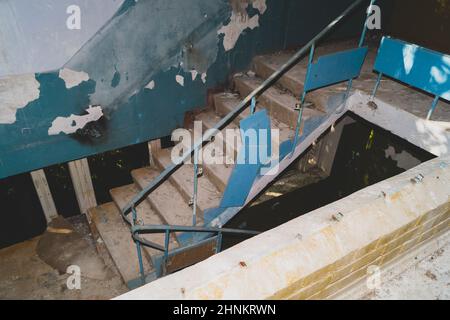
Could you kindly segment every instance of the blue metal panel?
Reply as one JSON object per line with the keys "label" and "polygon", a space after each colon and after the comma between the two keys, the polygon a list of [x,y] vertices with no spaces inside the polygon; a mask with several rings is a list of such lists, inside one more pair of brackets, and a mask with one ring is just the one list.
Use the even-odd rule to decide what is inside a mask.
{"label": "blue metal panel", "polygon": [[440,53],[412,44],[407,43],[403,41],[394,39],[387,37],[383,37],[376,60],[374,69],[383,74],[430,93],[450,101],[450,55]]}
{"label": "blue metal panel", "polygon": [[359,76],[361,69],[368,51],[368,47],[364,47],[341,52],[320,57],[316,63],[311,64],[310,69],[305,82],[305,91],[310,91],[327,86],[352,79]]}
{"label": "blue metal panel", "polygon": [[[240,124],[242,139],[242,146],[238,154],[238,161],[232,173],[227,186],[220,206],[221,208],[236,207],[240,207],[244,205],[254,181],[257,177],[262,164],[260,156],[260,150],[268,150],[269,155],[271,141],[270,128],[270,119],[267,114],[267,110],[265,109],[242,120]],[[263,139],[260,134],[260,130],[267,130],[267,140]],[[256,139],[248,139],[254,129],[256,133]]]}

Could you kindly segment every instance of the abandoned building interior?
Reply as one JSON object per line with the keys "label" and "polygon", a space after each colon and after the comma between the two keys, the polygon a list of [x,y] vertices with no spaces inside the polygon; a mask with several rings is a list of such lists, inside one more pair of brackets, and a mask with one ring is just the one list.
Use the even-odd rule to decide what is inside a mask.
{"label": "abandoned building interior", "polygon": [[0,0],[0,299],[146,299],[243,300],[292,299],[450,299],[450,0],[97,0]]}

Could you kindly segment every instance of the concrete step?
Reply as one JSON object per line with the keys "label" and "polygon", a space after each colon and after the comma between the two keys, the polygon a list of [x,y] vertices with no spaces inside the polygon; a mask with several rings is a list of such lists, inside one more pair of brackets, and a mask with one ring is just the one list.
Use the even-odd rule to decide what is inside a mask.
{"label": "concrete step", "polygon": [[[204,175],[198,178],[197,206],[198,210],[198,215],[202,216],[206,209],[217,207],[221,200],[221,194],[214,184],[214,183],[209,180],[208,176]],[[175,188],[178,190],[183,197],[186,203],[190,201],[193,195],[194,189],[193,183],[194,179],[194,175],[193,164],[183,164],[176,172],[171,175],[170,180]],[[169,167],[172,163],[171,156],[171,149],[164,149],[159,152],[155,158],[157,165],[162,169]]]}
{"label": "concrete step", "polygon": [[[294,128],[297,121],[298,111],[294,110],[296,104],[299,100],[289,93],[283,91],[276,87],[271,87],[262,95],[258,99],[258,103],[257,108],[264,108],[268,110],[271,117],[289,125],[290,127]],[[251,77],[245,75],[241,75],[234,77],[235,90],[238,90],[241,95],[245,97],[262,84],[263,80],[257,77]],[[313,116],[320,114],[320,111],[313,109],[305,108],[303,113],[305,120]]]}
{"label": "concrete step", "polygon": [[[196,120],[202,121],[204,130],[208,130],[213,128],[222,118],[216,114],[211,110],[207,112],[202,112],[196,116]],[[215,141],[218,146],[225,146],[227,145],[224,140],[226,138],[224,130],[234,130],[239,132],[239,125],[233,122],[232,122],[222,130],[222,136],[216,136]],[[228,144],[229,152],[231,156],[232,154],[232,159],[235,160],[241,145],[241,139],[237,139],[237,143],[232,143]]]}
{"label": "concrete step", "polygon": [[[239,94],[235,93],[227,92],[223,92],[214,95],[214,105],[216,113],[220,116],[224,117],[234,109],[241,102]],[[243,119],[250,115],[250,108],[248,107],[236,117],[235,123],[236,121],[237,125]]]}
{"label": "concrete step", "polygon": [[[257,76],[266,79],[269,77],[291,58],[291,53],[279,53],[275,54],[255,57],[253,61],[253,68]],[[277,84],[286,89],[292,94],[298,97],[300,97],[303,91],[307,68],[307,57],[294,67],[282,77],[280,79]],[[315,91],[308,93],[305,101],[313,104],[312,108],[322,111],[326,111],[326,104],[329,96],[323,94],[322,89],[320,89]]]}
{"label": "concrete step", "polygon": [[[110,193],[112,197],[114,202],[119,209],[123,208],[141,191],[140,187],[135,184],[131,184],[110,190]],[[150,205],[147,201],[143,201],[136,209],[138,219],[144,224],[149,225],[160,225],[164,224],[164,220],[152,209]],[[165,244],[165,234],[150,234],[143,236],[146,240],[151,241],[162,246],[166,245]],[[162,252],[157,250],[145,247],[147,253],[151,256],[155,254],[159,254]],[[169,248],[172,249],[178,246],[175,242],[175,238],[173,237]],[[132,218],[131,212],[129,215],[130,219]]]}
{"label": "concrete step", "polygon": [[[181,225],[192,226],[192,211],[176,188],[172,185],[170,181],[166,181],[151,193],[148,197],[146,202],[151,204],[152,208],[163,217],[163,223],[171,225]],[[169,257],[166,268],[166,273],[171,273],[194,264],[202,261],[215,254],[216,237],[192,245],[190,242],[189,233],[180,233],[173,234],[169,247],[171,251],[183,246],[183,250],[175,250]],[[150,168],[143,168],[132,171],[132,175],[136,183],[141,187],[145,187],[159,175],[160,171]],[[197,225],[201,226],[204,224],[202,216],[197,216]],[[178,241],[180,245],[174,240],[184,236],[184,241]],[[161,256],[156,259],[156,263],[161,262]]]}
{"label": "concrete step", "polygon": [[204,164],[203,166],[205,173],[208,177],[214,184],[218,190],[222,193],[224,192],[230,177],[233,170],[234,166],[233,164]]}
{"label": "concrete step", "polygon": [[[234,156],[226,156],[227,151],[221,148],[224,146],[222,137],[218,135],[214,141],[204,147],[202,152],[203,156],[203,160],[207,157],[206,154],[208,153],[212,154],[214,149],[214,156],[224,163],[213,164],[207,161],[203,161],[202,167],[209,180],[213,183],[219,192],[223,193],[230,177],[234,166],[234,162],[237,156],[237,150],[235,150],[232,143],[226,145],[230,147],[228,154],[232,154]],[[212,112],[206,117],[201,115],[200,120],[205,120],[203,124],[205,128],[203,129],[211,129],[211,122],[221,120]],[[194,142],[193,133],[191,133],[191,141]],[[207,118],[212,118],[212,121]]]}
{"label": "concrete step", "polygon": [[[236,107],[240,101],[238,96],[230,94],[220,93],[214,96],[215,106],[218,111],[221,115],[225,115],[232,111],[232,109]],[[283,142],[293,137],[295,133],[293,129],[288,125],[278,120],[277,118],[271,117],[271,129],[279,129],[279,140],[273,139],[272,142],[272,146],[277,147]],[[241,113],[238,117],[239,121],[246,117],[250,116],[250,111],[248,107],[246,110]],[[259,105],[259,107],[263,107],[263,105]]]}
{"label": "concrete step", "polygon": [[[92,231],[95,234],[99,234],[125,283],[134,280],[140,276],[136,247],[131,237],[130,229],[127,224],[123,221],[118,208],[113,201],[88,210],[88,214]],[[146,273],[150,273],[153,269],[150,262],[145,255],[143,260]]]}
{"label": "concrete step", "polygon": [[[147,200],[150,204],[153,210],[159,214],[165,224],[174,225],[179,225],[192,226],[192,209],[188,204],[183,197],[170,181],[165,181],[147,197]],[[148,186],[160,173],[161,171],[150,168],[140,168],[131,172],[132,176],[136,184],[141,188]],[[197,225],[203,225],[203,218],[200,214],[197,218]]]}

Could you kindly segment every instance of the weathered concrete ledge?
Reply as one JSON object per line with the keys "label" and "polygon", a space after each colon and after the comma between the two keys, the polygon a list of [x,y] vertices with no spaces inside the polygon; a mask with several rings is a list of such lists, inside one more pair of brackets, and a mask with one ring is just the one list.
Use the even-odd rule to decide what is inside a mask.
{"label": "weathered concrete ledge", "polygon": [[[358,89],[349,99],[349,110],[368,121],[385,129],[419,147],[437,156],[441,156],[450,154],[450,112],[440,111],[440,118],[445,118],[444,115],[448,115],[447,121],[432,121],[426,120],[426,114],[430,105],[425,103],[421,109],[423,114],[421,117],[412,113],[405,104],[397,104],[375,97],[372,104],[370,101],[370,93]],[[414,99],[415,90],[409,90],[410,98]],[[446,111],[449,107],[445,105],[440,107]],[[392,94],[395,98],[396,91]],[[418,113],[417,107],[415,112]]]}
{"label": "weathered concrete ledge", "polygon": [[189,268],[156,281],[119,297],[117,299],[315,299],[331,297],[367,276],[367,268],[373,265],[382,266],[428,240],[449,230],[450,202],[450,156],[444,156],[420,165],[402,174],[379,183],[329,205],[316,210],[238,245]]}

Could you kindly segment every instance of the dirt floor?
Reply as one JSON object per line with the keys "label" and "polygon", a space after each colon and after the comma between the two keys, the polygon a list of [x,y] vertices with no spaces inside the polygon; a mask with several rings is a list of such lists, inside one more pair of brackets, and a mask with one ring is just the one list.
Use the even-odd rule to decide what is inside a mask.
{"label": "dirt floor", "polygon": [[[96,245],[90,233],[85,216],[78,216],[67,220],[60,217],[52,221],[44,234],[28,241],[0,250],[0,299],[57,299],[61,300],[70,299],[110,299],[128,291],[109,257],[104,255],[100,256],[96,249]],[[80,271],[80,289],[68,289],[77,283],[74,275],[66,273],[69,266],[78,266]]]}

